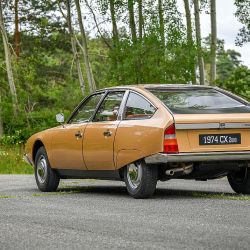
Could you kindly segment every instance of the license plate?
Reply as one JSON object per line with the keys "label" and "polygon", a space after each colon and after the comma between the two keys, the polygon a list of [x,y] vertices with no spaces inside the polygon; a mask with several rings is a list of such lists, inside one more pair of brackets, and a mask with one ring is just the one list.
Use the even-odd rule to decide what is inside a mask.
{"label": "license plate", "polygon": [[234,134],[200,134],[199,137],[199,145],[217,145],[234,144],[241,144],[241,135],[240,133],[236,133]]}

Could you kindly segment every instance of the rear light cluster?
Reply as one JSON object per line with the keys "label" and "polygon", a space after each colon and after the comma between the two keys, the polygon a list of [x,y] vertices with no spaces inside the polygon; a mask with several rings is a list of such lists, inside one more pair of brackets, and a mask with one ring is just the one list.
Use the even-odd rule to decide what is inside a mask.
{"label": "rear light cluster", "polygon": [[176,137],[175,126],[176,125],[172,124],[165,130],[164,135],[164,153],[178,153],[179,151]]}

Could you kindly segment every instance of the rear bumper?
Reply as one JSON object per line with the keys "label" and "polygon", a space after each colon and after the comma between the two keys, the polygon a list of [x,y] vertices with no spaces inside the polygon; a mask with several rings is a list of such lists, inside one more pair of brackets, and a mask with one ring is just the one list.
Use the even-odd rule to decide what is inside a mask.
{"label": "rear bumper", "polygon": [[149,164],[158,164],[172,162],[196,162],[217,161],[233,161],[246,160],[250,160],[250,151],[241,151],[237,152],[213,152],[193,153],[187,153],[169,154],[159,153],[149,156],[145,158],[145,162]]}
{"label": "rear bumper", "polygon": [[25,161],[32,166],[33,166],[33,164],[31,160],[29,159],[27,154],[24,154],[23,157],[24,162]]}

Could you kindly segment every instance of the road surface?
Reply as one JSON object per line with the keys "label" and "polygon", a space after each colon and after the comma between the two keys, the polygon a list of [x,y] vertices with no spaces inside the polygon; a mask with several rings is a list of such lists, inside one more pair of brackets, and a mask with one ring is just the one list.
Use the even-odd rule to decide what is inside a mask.
{"label": "road surface", "polygon": [[250,249],[250,196],[240,196],[233,193],[226,179],[204,182],[200,182],[180,180],[174,180],[167,182],[159,182],[155,197],[145,200],[138,200],[128,197],[123,182],[115,182],[91,180],[69,180],[61,182],[59,192],[53,193],[42,193],[37,190],[33,175],[0,175],[0,249],[108,249]]}

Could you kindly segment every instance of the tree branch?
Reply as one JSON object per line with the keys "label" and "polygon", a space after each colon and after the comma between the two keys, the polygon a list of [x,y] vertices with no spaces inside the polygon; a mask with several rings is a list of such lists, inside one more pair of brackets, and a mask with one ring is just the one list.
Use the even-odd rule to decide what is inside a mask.
{"label": "tree branch", "polygon": [[88,0],[84,0],[86,5],[89,9],[93,16],[96,27],[99,34],[104,42],[108,47],[109,49],[113,49],[112,48],[111,46],[102,34],[98,24],[97,21],[96,16],[93,10],[90,5],[89,6]]}

